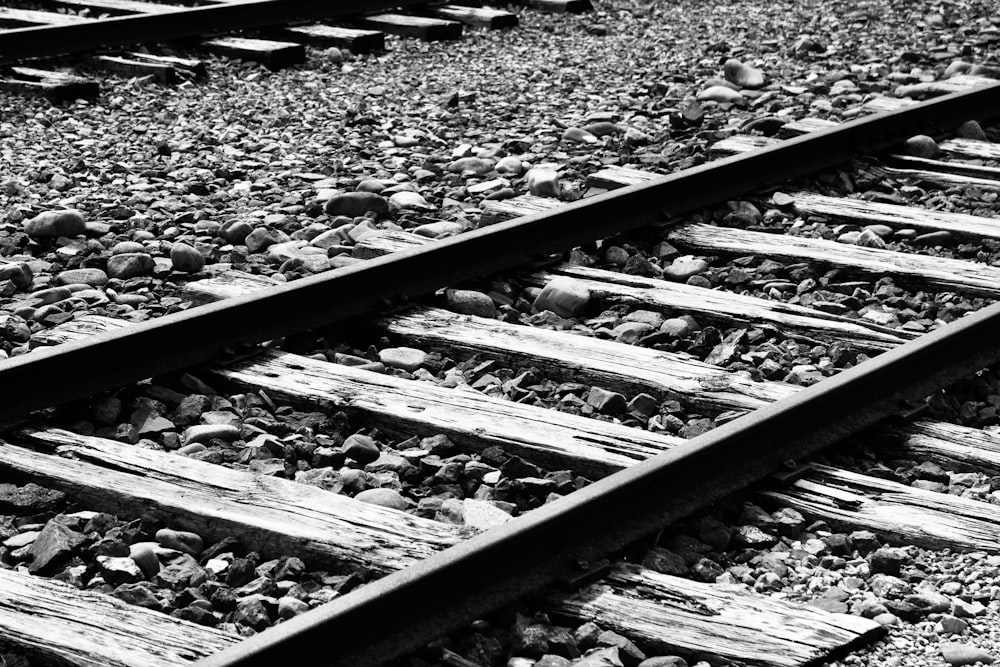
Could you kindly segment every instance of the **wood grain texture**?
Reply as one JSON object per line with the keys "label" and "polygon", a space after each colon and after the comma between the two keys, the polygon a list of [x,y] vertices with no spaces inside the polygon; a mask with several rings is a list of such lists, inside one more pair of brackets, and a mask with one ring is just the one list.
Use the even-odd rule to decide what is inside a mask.
{"label": "wood grain texture", "polygon": [[793,393],[798,388],[780,382],[754,382],[746,374],[734,373],[687,356],[566,332],[554,331],[454,313],[434,308],[417,308],[378,320],[388,332],[418,346],[427,346],[450,354],[457,350],[470,354],[486,354],[508,362],[531,365],[550,375],[620,391],[631,397],[642,388],[662,397],[676,398],[690,405],[715,413],[727,410],[752,410]]}
{"label": "wood grain texture", "polygon": [[538,273],[525,278],[529,284],[544,285],[554,275],[568,276],[581,281],[594,297],[608,303],[625,303],[678,314],[690,313],[697,318],[729,324],[736,322],[770,327],[790,337],[817,340],[841,340],[862,349],[885,350],[913,338],[912,334],[800,306],[725,291],[708,289],[668,281],[573,265],[562,265],[549,273]]}
{"label": "wood grain texture", "polygon": [[171,526],[197,533],[210,542],[231,536],[253,545],[254,549],[271,555],[296,554],[321,566],[344,571],[361,569],[379,573],[393,572],[460,541],[470,530],[361,502],[312,486],[247,471],[236,470],[176,455],[54,429],[25,431],[18,436],[25,446],[0,441],[0,469],[26,474],[39,483],[67,492],[93,509],[134,518],[149,510],[163,516]]}
{"label": "wood grain texture", "polygon": [[811,261],[868,275],[890,276],[909,284],[994,298],[1000,295],[1000,268],[969,261],[904,253],[840,243],[827,240],[783,235],[779,236],[758,232],[694,223],[671,228],[666,239],[674,244],[708,254],[720,252],[741,255],[756,255],[796,262]]}
{"label": "wood grain texture", "polygon": [[792,507],[812,518],[821,518],[836,526],[842,526],[849,529],[862,528],[878,533],[893,543],[910,544],[933,549],[983,550],[993,553],[1000,552],[1000,532],[996,529],[1000,519],[1000,506],[948,494],[929,491],[878,478],[821,465],[813,465],[807,477],[796,481],[786,489],[760,492],[763,497],[780,505]]}
{"label": "wood grain texture", "polygon": [[833,197],[804,192],[790,194],[794,201],[795,210],[802,215],[821,215],[834,220],[854,223],[859,225],[882,224],[898,229],[911,228],[923,231],[948,231],[959,236],[977,239],[987,238],[1000,239],[1000,219],[985,217],[868,201],[857,199]]}
{"label": "wood grain texture", "polygon": [[240,641],[240,637],[127,603],[109,595],[79,590],[67,584],[0,568],[0,633],[4,641],[39,663],[85,667],[178,667],[215,653]]}
{"label": "wood grain texture", "polygon": [[701,583],[660,573],[634,565],[621,564],[601,581],[573,593],[548,595],[539,602],[548,613],[585,621],[598,618],[602,628],[626,635],[642,646],[663,654],[680,653],[700,659],[710,658],[738,664],[778,667],[796,667],[817,663],[831,654],[879,637],[885,632],[876,622],[857,616],[829,613],[808,605],[789,602],[754,593],[743,586]]}
{"label": "wood grain texture", "polygon": [[216,370],[216,374],[243,387],[266,390],[271,396],[294,403],[340,410],[371,423],[383,431],[401,436],[445,434],[453,441],[470,450],[479,451],[493,445],[552,469],[571,468],[591,477],[603,476],[678,445],[683,439],[487,396],[470,388],[445,388],[429,382],[410,380],[276,351],[270,351]]}

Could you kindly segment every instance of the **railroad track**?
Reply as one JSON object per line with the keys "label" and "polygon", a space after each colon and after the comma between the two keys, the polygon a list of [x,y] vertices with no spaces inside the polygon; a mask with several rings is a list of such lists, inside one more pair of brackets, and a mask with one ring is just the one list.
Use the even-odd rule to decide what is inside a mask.
{"label": "railroad track", "polygon": [[[233,58],[259,62],[274,70],[306,62],[306,44],[321,48],[337,47],[356,53],[382,52],[387,34],[433,41],[461,39],[463,26],[493,29],[511,28],[519,24],[516,13],[482,5],[399,1],[338,3],[292,0],[208,0],[196,3],[162,3],[133,0],[47,0],[41,4],[46,9],[0,6],[0,65],[8,65],[6,75],[0,79],[0,89],[45,96],[54,101],[96,97],[101,89],[97,79],[24,63],[29,59],[84,53],[90,67],[132,76],[144,76],[167,85],[206,76],[206,66],[200,59],[134,50],[134,46],[183,39],[202,50]],[[550,12],[581,12],[591,10],[589,0],[533,0],[524,3],[538,10]],[[240,30],[258,30],[258,37],[225,35]],[[319,19],[340,19],[339,24],[309,22]]]}
{"label": "railroad track", "polygon": [[[557,579],[569,588],[543,592],[540,604],[552,614],[591,619],[656,650],[767,664],[807,664],[871,638],[881,626],[861,618],[830,615],[715,586],[698,585],[632,565],[599,566],[604,556],[899,410],[903,399],[916,399],[997,361],[989,340],[999,314],[994,306],[964,317],[941,306],[952,324],[897,327],[884,310],[861,320],[840,317],[837,294],[857,299],[863,284],[810,270],[798,280],[827,279],[827,293],[803,306],[709,289],[714,283],[747,284],[735,271],[680,282],[693,260],[674,261],[669,245],[702,255],[759,256],[803,269],[819,261],[846,276],[886,273],[902,285],[992,300],[997,290],[992,266],[869,245],[763,232],[747,207],[721,226],[672,222],[674,217],[733,198],[762,197],[805,215],[851,221],[838,235],[869,224],[915,232],[897,238],[992,238],[987,219],[792,190],[784,182],[892,146],[919,130],[955,126],[996,105],[997,87],[959,77],[950,97],[772,144],[751,138],[731,138],[716,151],[739,154],[664,178],[618,168],[595,174],[590,187],[610,191],[563,207],[536,196],[488,206],[493,225],[432,244],[423,236],[377,229],[357,241],[349,267],[280,285],[260,276],[230,270],[186,285],[186,299],[212,304],[137,325],[88,315],[52,327],[42,339],[55,345],[9,359],[0,369],[0,386],[19,388],[0,408],[5,420],[142,381],[210,362],[177,382],[195,388],[214,421],[189,425],[179,443],[177,424],[156,426],[157,404],[180,406],[184,397],[158,380],[130,390],[148,410],[133,434],[68,430],[79,413],[69,409],[49,423],[12,424],[0,453],[0,466],[10,474],[67,493],[84,508],[139,519],[134,532],[151,539],[142,518],[166,530],[128,556],[109,550],[100,575],[106,586],[130,566],[156,568],[145,551],[165,560],[209,548],[221,572],[236,568],[234,537],[268,557],[289,554],[336,574],[330,580],[344,594],[367,576],[387,575],[241,643],[233,635],[183,621],[206,620],[215,603],[195,594],[177,620],[5,569],[7,641],[49,657],[63,656],[85,664],[172,664],[204,656],[204,664],[262,664],[338,641],[337,665],[383,661]],[[285,480],[297,433],[238,428],[223,414],[278,412],[344,413],[346,434],[372,424],[397,453],[371,460],[371,443],[363,440],[308,453],[332,469],[346,458],[405,476],[409,457],[439,472],[452,452],[477,452],[481,473],[518,480],[523,500],[461,504],[465,527],[406,514]],[[993,506],[819,465],[781,475],[786,484],[762,490],[771,501],[828,521],[861,526],[916,543],[992,551]],[[643,326],[608,327],[605,340],[513,324],[517,302],[530,299],[553,328],[603,301],[644,313],[620,324],[650,325],[651,311],[692,312],[696,321],[717,323],[717,334],[679,354],[621,343],[651,335]],[[801,345],[838,345],[876,358],[805,387],[727,372],[755,326]],[[629,274],[551,262],[547,254],[613,237],[649,226],[677,275],[668,283],[646,264]],[[856,183],[873,176],[991,192],[990,166],[901,157],[904,167],[870,162],[846,173]],[[942,460],[994,467],[992,438],[958,428],[917,421],[900,447]],[[543,381],[499,373],[504,367],[540,369],[554,379],[603,389],[566,388],[568,411],[549,411],[488,394],[526,398]],[[716,427],[686,443],[644,410],[666,399],[690,406]],[[451,311],[405,304],[431,292],[501,272],[512,276],[493,290],[447,291],[441,297]],[[231,442],[251,436],[255,475],[216,465]],[[98,517],[81,514],[40,527],[35,543],[81,533]],[[457,368],[479,391],[421,381],[420,370]],[[952,154],[986,157],[991,143],[940,142]],[[597,481],[539,508],[539,494],[575,487],[575,476]],[[279,587],[248,593],[242,612],[268,606]],[[777,295],[798,290],[781,275],[762,283]],[[66,614],[84,604],[105,632]],[[825,374],[819,365],[801,364],[801,385]],[[24,559],[33,542],[8,544],[7,558]],[[336,335],[322,327],[351,321],[335,346],[320,339]],[[525,513],[513,521],[495,514],[504,502]],[[212,386],[236,387],[222,402],[211,399]],[[679,336],[666,328],[652,343],[664,346]],[[615,423],[620,422],[646,415],[646,430]],[[571,474],[542,481],[539,467]],[[361,332],[358,318],[379,333],[372,339]],[[981,447],[955,448],[977,434]],[[240,347],[280,339],[262,351]],[[645,590],[645,602],[634,600],[634,585]],[[185,457],[160,450],[183,445]],[[637,620],[622,616],[642,604]],[[108,358],[135,362],[108,367]]]}

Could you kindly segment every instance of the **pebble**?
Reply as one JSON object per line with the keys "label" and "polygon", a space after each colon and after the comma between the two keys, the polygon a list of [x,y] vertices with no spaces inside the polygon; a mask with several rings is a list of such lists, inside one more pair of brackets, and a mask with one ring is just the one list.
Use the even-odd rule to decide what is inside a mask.
{"label": "pebble", "polygon": [[67,287],[52,287],[32,292],[30,296],[32,304],[36,306],[56,303],[72,297],[73,292]]}
{"label": "pebble", "polygon": [[392,509],[399,510],[405,510],[407,507],[407,503],[400,493],[392,489],[386,488],[373,488],[358,493],[354,498],[359,501]]}
{"label": "pebble", "polygon": [[108,281],[108,276],[106,272],[100,269],[94,268],[81,268],[63,271],[58,274],[54,282],[59,285],[88,285],[92,287],[100,287],[105,285]]}
{"label": "pebble", "polygon": [[708,262],[702,259],[691,256],[682,256],[673,260],[670,265],[665,268],[663,272],[663,277],[669,280],[680,282],[686,281],[690,278],[706,271],[709,267]]}
{"label": "pebble", "polygon": [[627,399],[620,393],[611,391],[598,387],[593,387],[589,392],[587,398],[587,403],[593,407],[599,412],[606,414],[622,414],[627,410],[628,404]]}
{"label": "pebble", "polygon": [[345,455],[350,458],[364,465],[375,461],[379,458],[381,453],[380,448],[374,439],[369,436],[358,434],[354,434],[347,437],[344,442],[342,448]]}
{"label": "pebble", "polygon": [[747,65],[736,59],[728,59],[724,65],[724,74],[725,80],[742,88],[755,89],[763,87],[765,83],[765,78],[763,72]]}
{"label": "pebble", "polygon": [[385,348],[379,351],[378,355],[381,362],[389,367],[401,369],[411,373],[422,367],[426,363],[427,355],[423,350],[407,347],[395,347],[393,348]]}
{"label": "pebble", "polygon": [[325,202],[324,209],[328,215],[344,215],[350,217],[362,216],[366,213],[372,212],[379,216],[389,213],[389,202],[381,195],[369,192],[356,192],[337,194]]}
{"label": "pebble", "polygon": [[956,133],[959,137],[979,141],[988,141],[988,138],[979,122],[971,120],[964,123],[957,128]]}
{"label": "pebble", "polygon": [[494,302],[488,295],[478,291],[470,290],[448,289],[445,294],[448,307],[458,313],[492,319],[496,317],[496,310]]}
{"label": "pebble", "polygon": [[466,498],[462,501],[464,525],[481,530],[487,530],[509,521],[514,517],[488,501]]}
{"label": "pebble", "polygon": [[107,267],[107,275],[112,278],[125,279],[146,275],[152,272],[155,265],[152,256],[146,253],[123,253],[125,254],[113,255],[108,258]]}
{"label": "pebble", "polygon": [[427,223],[416,227],[411,231],[418,235],[433,238],[439,238],[460,233],[466,228],[460,223],[449,221],[436,221],[438,222]]}
{"label": "pebble", "polygon": [[355,189],[360,192],[380,193],[387,187],[385,183],[375,179],[363,179],[358,184]]}
{"label": "pebble", "polygon": [[569,127],[562,133],[562,140],[575,143],[597,144],[598,138],[590,132],[577,127]]}
{"label": "pebble", "polygon": [[951,233],[947,231],[934,231],[916,236],[913,240],[914,244],[928,247],[941,246],[949,246],[955,244],[955,239]]}
{"label": "pebble", "polygon": [[135,562],[147,579],[151,578],[160,570],[160,563],[155,552],[155,548],[159,546],[157,542],[138,542],[129,546],[130,556]]}
{"label": "pebble", "polygon": [[201,537],[193,532],[181,531],[168,528],[162,528],[156,532],[155,538],[158,544],[164,547],[177,550],[187,554],[196,555],[202,551],[204,545]]}
{"label": "pebble", "polygon": [[884,249],[886,248],[886,244],[883,238],[870,229],[866,228],[860,232],[854,242],[857,245],[863,247]]}
{"label": "pebble", "polygon": [[937,157],[941,152],[935,140],[929,136],[925,135],[915,135],[906,140],[904,147],[906,153],[913,156],[932,159]]}
{"label": "pebble", "polygon": [[55,210],[45,211],[28,220],[25,224],[25,232],[30,236],[38,238],[55,238],[65,236],[75,236],[84,234],[86,230],[86,224],[79,211],[70,209],[68,210]]}
{"label": "pebble", "polygon": [[558,172],[552,169],[540,167],[534,167],[527,172],[526,177],[528,187],[530,194],[542,197],[550,197],[557,198],[560,193],[560,185]]}
{"label": "pebble", "polygon": [[389,203],[392,208],[404,210],[414,210],[427,211],[434,210],[434,207],[428,203],[424,197],[418,193],[409,191],[400,191],[391,195],[389,199]]}
{"label": "pebble", "polygon": [[296,616],[311,609],[308,603],[300,599],[288,596],[283,596],[278,601],[277,612],[280,619],[288,619]]}
{"label": "pebble", "polygon": [[121,241],[112,246],[111,251],[111,255],[116,255],[132,253],[145,252],[145,247],[143,244],[136,241]]}
{"label": "pebble", "polygon": [[112,586],[135,583],[144,579],[144,573],[133,559],[129,557],[119,557],[99,555],[95,559],[99,567],[99,571],[103,579]]}
{"label": "pebble", "polygon": [[980,662],[987,664],[992,664],[996,659],[988,652],[972,645],[959,642],[941,642],[939,646],[943,659],[950,665],[954,667],[959,667],[965,665],[970,665]]}
{"label": "pebble", "polygon": [[616,123],[608,121],[598,121],[584,126],[582,129],[597,137],[601,137],[614,135],[622,133],[622,129]]}
{"label": "pebble", "polygon": [[231,442],[237,439],[240,435],[240,431],[239,427],[228,424],[202,424],[188,427],[184,432],[182,439],[185,445],[197,443],[204,443],[214,439],[218,439]]}
{"label": "pebble", "polygon": [[496,172],[501,173],[510,174],[514,176],[521,176],[524,172],[524,165],[520,159],[514,156],[506,156],[497,162],[496,167]]}
{"label": "pebble", "polygon": [[184,243],[174,243],[170,251],[170,258],[173,270],[188,273],[196,273],[202,270],[205,264],[205,259],[203,255],[191,246]]}
{"label": "pebble", "polygon": [[538,311],[550,310],[561,317],[576,317],[583,313],[590,301],[591,296],[588,288],[580,282],[567,277],[560,276],[552,279],[545,285],[534,301],[533,308]]}
{"label": "pebble", "polygon": [[253,227],[248,221],[236,219],[228,221],[222,224],[217,232],[217,234],[230,243],[237,244],[244,244],[249,234],[254,231]]}
{"label": "pebble", "polygon": [[10,280],[16,288],[22,289],[26,289],[30,288],[33,278],[33,272],[31,268],[27,263],[21,262],[13,262],[8,264],[0,264],[0,280]]}
{"label": "pebble", "polygon": [[470,173],[476,176],[485,176],[495,169],[496,164],[492,159],[488,159],[475,157],[463,157],[452,162],[447,165],[446,170],[453,173]]}
{"label": "pebble", "polygon": [[710,86],[698,93],[697,98],[700,101],[712,101],[720,103],[741,104],[745,101],[745,97],[739,92],[728,87],[719,85],[720,86]]}

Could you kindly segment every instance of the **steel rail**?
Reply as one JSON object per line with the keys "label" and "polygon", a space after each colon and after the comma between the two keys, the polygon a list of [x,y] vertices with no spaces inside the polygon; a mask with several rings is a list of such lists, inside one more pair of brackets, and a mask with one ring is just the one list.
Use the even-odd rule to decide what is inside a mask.
{"label": "steel rail", "polygon": [[[294,619],[200,663],[205,667],[272,664],[296,656],[327,655],[335,665],[377,664],[538,587],[571,568],[575,561],[600,555],[771,472],[783,461],[800,457],[868,425],[893,409],[895,398],[913,398],[998,360],[1000,351],[993,343],[1000,326],[1000,306],[993,306],[693,440],[671,452],[639,464],[513,522]],[[468,278],[510,268],[539,255],[643,225],[665,212],[677,214],[741,195],[758,187],[833,166],[868,150],[887,147],[912,134],[1000,113],[1000,84],[957,94],[892,113],[857,120],[827,131],[796,138],[775,147],[729,158],[542,214],[528,216],[437,243],[301,280],[283,287],[171,315],[117,332],[12,358],[0,364],[1,420],[213,358],[227,346],[269,339],[360,314],[380,304],[398,302]]]}
{"label": "steel rail", "polygon": [[237,2],[195,7],[178,7],[176,11],[128,15],[75,24],[16,28],[0,32],[0,64],[30,58],[45,57],[141,43],[155,42],[302,21],[380,11],[428,3],[420,0],[241,0]]}
{"label": "steel rail", "polygon": [[985,114],[1000,114],[999,84],[974,91],[958,93],[891,113],[856,120],[829,130],[792,139],[777,146],[723,159],[637,185],[566,205],[553,211],[526,216],[419,247],[303,279],[282,286],[177,313],[76,342],[36,350],[0,362],[0,387],[7,389],[0,403],[0,422],[147,378],[207,361],[240,344],[257,343],[350,318],[388,304],[398,304],[460,281],[509,269],[551,253],[659,220],[663,212],[675,215],[744,194],[767,183],[775,183],[842,163],[865,151],[888,147],[915,133],[937,126],[954,126],[969,119],[983,119]]}
{"label": "steel rail", "polygon": [[381,664],[532,592],[573,570],[578,561],[599,558],[773,472],[789,459],[797,460],[862,429],[899,408],[897,401],[918,399],[937,388],[1000,360],[1000,348],[994,344],[1000,328],[1000,304],[996,304],[691,440],[673,450],[637,464],[396,573],[383,578],[197,663],[197,667],[262,667],[320,654],[326,667],[353,667]]}

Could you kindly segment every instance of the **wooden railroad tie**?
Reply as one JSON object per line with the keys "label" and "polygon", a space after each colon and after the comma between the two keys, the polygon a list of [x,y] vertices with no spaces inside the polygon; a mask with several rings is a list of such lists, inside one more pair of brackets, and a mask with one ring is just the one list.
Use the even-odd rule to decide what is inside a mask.
{"label": "wooden railroad tie", "polygon": [[427,41],[454,40],[462,38],[462,26],[460,22],[435,18],[386,13],[353,18],[350,22],[359,27],[407,37],[414,37]]}

